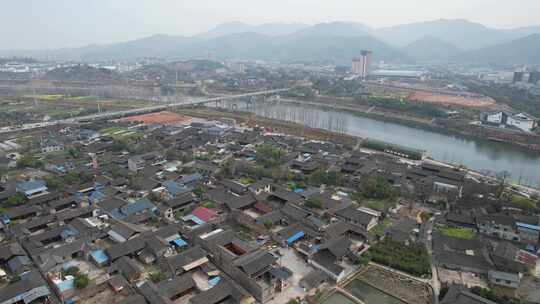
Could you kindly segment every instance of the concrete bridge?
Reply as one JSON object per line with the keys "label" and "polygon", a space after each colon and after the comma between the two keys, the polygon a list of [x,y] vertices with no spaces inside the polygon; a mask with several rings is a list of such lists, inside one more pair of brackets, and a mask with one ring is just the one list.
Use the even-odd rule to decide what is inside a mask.
{"label": "concrete bridge", "polygon": [[119,118],[129,116],[161,111],[184,106],[189,106],[206,104],[215,102],[219,102],[249,97],[272,95],[290,90],[289,88],[284,88],[282,89],[267,90],[234,95],[230,95],[214,97],[203,99],[170,103],[146,107],[135,109],[106,112],[60,120],[37,123],[31,123],[13,127],[5,127],[0,129],[0,134],[44,128],[61,124],[70,124],[82,122],[89,122],[98,120]]}

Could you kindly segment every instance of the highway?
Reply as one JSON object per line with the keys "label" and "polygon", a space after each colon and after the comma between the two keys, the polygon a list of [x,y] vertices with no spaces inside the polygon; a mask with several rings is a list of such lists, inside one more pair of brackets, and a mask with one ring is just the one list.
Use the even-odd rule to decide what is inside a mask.
{"label": "highway", "polygon": [[192,105],[199,105],[219,101],[229,100],[246,97],[274,94],[291,90],[288,88],[284,88],[282,89],[268,90],[241,94],[237,95],[231,95],[215,97],[199,100],[179,102],[165,104],[134,109],[117,111],[106,112],[84,116],[82,116],[66,119],[35,123],[29,123],[14,127],[13,126],[0,128],[0,134],[44,128],[61,124],[71,124],[79,122],[85,122],[105,119],[109,119],[154,112],[166,110],[170,108]]}

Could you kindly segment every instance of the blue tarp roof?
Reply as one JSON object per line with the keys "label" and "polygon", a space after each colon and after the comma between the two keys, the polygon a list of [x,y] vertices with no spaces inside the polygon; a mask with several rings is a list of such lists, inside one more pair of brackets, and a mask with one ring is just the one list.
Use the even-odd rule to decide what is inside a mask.
{"label": "blue tarp roof", "polygon": [[127,216],[134,214],[136,214],[148,209],[152,209],[156,207],[146,198],[143,198],[133,203],[130,203],[125,205],[120,208],[121,213],[122,213]]}
{"label": "blue tarp roof", "polygon": [[305,190],[301,188],[295,188],[293,191],[293,192],[298,193],[303,193]]}
{"label": "blue tarp roof", "polygon": [[188,184],[194,182],[196,182],[203,179],[203,176],[199,173],[195,173],[193,174],[192,174],[182,177],[179,181],[180,184]]}
{"label": "blue tarp roof", "polygon": [[520,227],[532,230],[540,231],[540,226],[536,225],[532,225],[524,223],[517,222],[516,224],[519,228]]}
{"label": "blue tarp roof", "polygon": [[100,264],[103,263],[107,262],[109,259],[104,250],[95,250],[90,253],[92,257],[94,260],[95,261]]}
{"label": "blue tarp roof", "polygon": [[41,188],[46,186],[45,182],[41,180],[32,180],[34,181],[29,181],[18,184],[17,187],[20,191],[24,191],[24,192],[33,190]]}
{"label": "blue tarp roof", "polygon": [[71,226],[67,225],[65,229],[64,228],[60,234],[61,236],[64,240],[72,236],[75,236],[79,234],[79,233],[76,229]]}
{"label": "blue tarp roof", "polygon": [[290,244],[294,243],[296,241],[306,235],[305,234],[303,231],[300,231],[298,232],[292,236],[287,239],[287,243]]}
{"label": "blue tarp roof", "polygon": [[215,286],[220,282],[221,278],[218,276],[217,276],[213,278],[208,281],[208,282],[210,286],[210,287],[214,287]]}
{"label": "blue tarp roof", "polygon": [[183,218],[185,222],[186,221],[190,220],[194,221],[197,225],[202,225],[206,223],[207,222],[205,222],[196,216],[191,214],[189,215],[188,215]]}
{"label": "blue tarp roof", "polygon": [[75,287],[74,284],[74,279],[70,279],[72,280],[66,280],[56,284],[61,293],[62,292],[73,289]]}
{"label": "blue tarp roof", "polygon": [[188,245],[187,242],[180,238],[178,239],[177,239],[171,242],[175,245],[179,247],[183,247]]}
{"label": "blue tarp roof", "polygon": [[79,262],[78,262],[74,260],[70,261],[69,261],[63,264],[62,267],[63,270],[68,270],[70,268],[75,267],[79,267]]}
{"label": "blue tarp roof", "polygon": [[173,181],[167,180],[162,183],[162,186],[166,188],[169,193],[174,196],[189,192],[190,190],[189,188],[182,186],[179,184]]}
{"label": "blue tarp roof", "polygon": [[99,191],[94,191],[90,196],[90,200],[95,201],[100,201],[105,199],[106,197],[106,195]]}

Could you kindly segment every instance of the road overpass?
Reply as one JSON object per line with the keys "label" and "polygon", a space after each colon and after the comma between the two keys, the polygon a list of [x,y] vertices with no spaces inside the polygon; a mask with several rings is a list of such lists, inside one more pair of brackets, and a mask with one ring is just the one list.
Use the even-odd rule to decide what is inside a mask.
{"label": "road overpass", "polygon": [[128,110],[112,111],[60,120],[44,122],[24,124],[20,126],[12,127],[5,127],[0,129],[0,134],[44,128],[61,124],[71,124],[81,122],[87,122],[106,119],[111,119],[154,112],[163,111],[172,108],[187,106],[200,105],[220,101],[232,100],[240,98],[250,97],[275,94],[291,90],[288,88],[281,89],[267,90],[234,95],[230,95],[214,97],[198,100],[177,102]]}

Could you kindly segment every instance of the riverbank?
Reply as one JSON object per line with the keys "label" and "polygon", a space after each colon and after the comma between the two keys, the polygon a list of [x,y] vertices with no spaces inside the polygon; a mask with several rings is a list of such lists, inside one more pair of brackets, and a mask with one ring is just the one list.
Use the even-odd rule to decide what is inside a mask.
{"label": "riverbank", "polygon": [[346,111],[361,116],[380,120],[384,121],[397,123],[412,127],[419,128],[451,135],[458,135],[468,137],[477,140],[491,140],[507,144],[534,151],[540,151],[540,137],[534,134],[528,134],[520,132],[497,129],[484,127],[480,125],[472,125],[469,121],[449,119],[434,118],[432,119],[422,118],[412,115],[405,115],[391,111],[375,107],[370,107],[363,105],[354,105],[342,99],[336,99],[334,103],[328,102],[309,101],[289,98],[282,98],[279,102],[286,102],[294,104],[313,106],[328,109]]}
{"label": "riverbank", "polygon": [[[262,127],[269,131],[294,135],[309,138],[315,140],[324,140],[342,143],[350,147],[359,147],[362,142],[371,135],[368,132],[367,136],[359,136],[353,132],[353,135],[325,130],[318,128],[308,127],[299,123],[273,118],[259,116],[249,112],[240,112],[199,107],[197,108],[184,108],[180,110],[182,114],[207,119],[216,120],[222,118],[232,118],[240,123],[244,123],[249,125]],[[495,178],[486,175],[480,172],[482,168],[471,168],[471,166],[467,166],[467,170],[472,177],[494,182]],[[463,168],[462,164],[449,163],[440,159],[436,159],[430,158],[429,161],[442,165],[457,168]],[[538,193],[538,190],[534,187],[523,185],[519,186],[520,190],[527,194]],[[361,149],[372,153],[383,153],[376,151],[363,148]],[[418,164],[418,162],[404,159],[405,162]],[[423,139],[429,142],[429,139],[425,138]],[[533,175],[537,171],[533,169]],[[380,131],[385,132],[385,130]]]}
{"label": "riverbank", "polygon": [[251,126],[256,126],[264,128],[270,132],[283,133],[315,140],[332,141],[346,145],[350,147],[356,146],[362,139],[354,136],[330,131],[318,128],[312,128],[296,123],[287,121],[272,119],[252,114],[248,112],[237,112],[221,110],[219,111],[201,107],[202,108],[192,108],[188,109],[184,108],[178,111],[185,115],[212,120],[217,120],[223,118],[230,118],[234,119],[239,123],[244,123]]}

